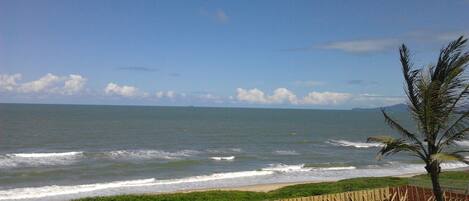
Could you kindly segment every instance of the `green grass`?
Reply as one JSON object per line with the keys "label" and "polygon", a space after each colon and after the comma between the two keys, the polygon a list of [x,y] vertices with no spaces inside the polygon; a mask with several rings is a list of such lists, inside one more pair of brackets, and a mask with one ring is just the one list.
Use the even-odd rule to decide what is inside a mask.
{"label": "green grass", "polygon": [[[467,189],[469,184],[469,172],[465,171],[451,171],[447,172],[444,172],[440,174],[440,184],[444,189],[463,190]],[[408,179],[409,184],[414,185],[431,188],[432,186],[431,180],[429,176],[427,175],[419,175]]]}
{"label": "green grass", "polygon": [[[101,197],[96,197],[79,199],[74,201],[250,201],[273,200],[287,198],[317,195],[359,190],[384,187],[389,186],[398,186],[410,183],[415,184],[420,184],[424,186],[430,184],[430,178],[424,174],[410,178],[382,177],[360,178],[348,179],[335,182],[327,182],[307,184],[302,184],[289,186],[265,193],[261,192],[233,191],[209,191],[185,193],[178,193],[151,195],[125,195]],[[466,185],[469,183],[469,172],[445,172],[441,174],[440,178],[441,182],[456,183],[460,182]]]}

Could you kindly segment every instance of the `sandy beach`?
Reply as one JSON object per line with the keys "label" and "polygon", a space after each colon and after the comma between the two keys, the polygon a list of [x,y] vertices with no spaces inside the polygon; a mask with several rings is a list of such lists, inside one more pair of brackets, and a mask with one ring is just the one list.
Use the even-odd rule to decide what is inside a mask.
{"label": "sandy beach", "polygon": [[[316,181],[294,182],[278,183],[264,184],[260,184],[243,186],[233,187],[211,188],[202,189],[184,190],[180,191],[170,192],[168,193],[180,193],[199,192],[216,190],[229,191],[242,191],[263,192],[267,192],[289,186],[301,184],[309,184],[313,183],[330,182],[335,182],[340,180],[314,180]],[[419,175],[419,173],[414,173],[416,174],[410,174],[398,175],[394,177],[403,177],[401,178],[416,176],[414,175]],[[163,194],[161,193],[154,193],[157,194]],[[169,192],[164,192],[167,193]]]}
{"label": "sandy beach", "polygon": [[[296,182],[279,183],[265,184],[251,185],[235,187],[215,188],[200,189],[192,190],[177,191],[173,193],[178,193],[185,192],[183,193],[194,192],[209,191],[213,190],[232,191],[242,191],[263,192],[267,192],[289,186],[301,184],[307,184],[316,183],[327,182],[331,182],[340,181],[338,180],[318,180],[314,181]],[[425,174],[425,172],[420,172],[422,173],[414,173],[398,175],[395,175],[392,177],[407,178],[423,174]],[[446,170],[449,171],[469,171],[469,170],[468,166],[464,168],[458,168],[450,170]]]}

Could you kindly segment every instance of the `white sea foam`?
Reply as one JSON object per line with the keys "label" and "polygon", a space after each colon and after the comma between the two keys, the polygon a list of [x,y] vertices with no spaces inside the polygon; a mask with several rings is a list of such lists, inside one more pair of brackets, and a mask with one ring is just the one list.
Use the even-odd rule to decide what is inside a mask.
{"label": "white sea foam", "polygon": [[327,167],[313,168],[316,170],[321,170],[325,171],[332,170],[330,171],[341,170],[351,170],[358,169],[354,166],[348,166],[344,167]]}
{"label": "white sea foam", "polygon": [[275,173],[272,171],[267,171],[261,170],[263,171],[242,171],[236,172],[218,173],[207,175],[197,176],[178,179],[162,180],[154,182],[154,184],[146,184],[147,186],[150,185],[159,185],[178,184],[183,183],[202,182],[216,180],[229,179],[246,177],[263,176],[273,174]]}
{"label": "white sea foam", "polygon": [[54,157],[64,157],[75,156],[83,154],[83,152],[62,152],[60,153],[21,153],[7,154],[10,156],[28,158],[37,158]]}
{"label": "white sea foam", "polygon": [[[306,167],[302,164],[296,165],[275,164],[265,168],[255,171],[246,171],[219,173],[175,179],[157,180],[153,178],[137,180],[121,181],[102,183],[77,185],[71,186],[59,186],[55,185],[39,187],[20,188],[12,189],[0,190],[0,200],[7,200],[28,199],[32,200],[47,199],[52,196],[65,196],[78,195],[76,197],[91,195],[100,195],[101,192],[110,192],[114,194],[125,192],[127,188],[132,189],[141,189],[144,187],[150,189],[173,189],[173,186],[188,186],[193,187],[205,182],[202,186],[213,187],[220,184],[215,182],[220,182],[229,183],[233,181],[245,181],[250,182],[257,181],[272,182],[307,181],[313,179],[321,180],[349,178],[363,176],[382,176],[395,175],[407,173],[415,173],[424,172],[423,164],[409,164],[396,162],[389,165],[391,166],[381,166],[373,168],[364,168],[360,169],[353,166],[337,167]],[[467,165],[462,163],[446,163],[442,164],[442,169],[449,169],[467,167]],[[262,179],[257,178],[262,176]]]}
{"label": "white sea foam", "polygon": [[230,179],[246,177],[263,176],[273,174],[273,171],[242,171],[238,172],[216,173],[215,174],[198,176],[188,177],[179,179],[155,180],[154,178],[137,180],[120,181],[105,183],[88,184],[71,186],[59,186],[55,185],[39,187],[21,188],[4,190],[0,190],[0,200],[30,199],[72,194],[83,193],[107,189],[131,187],[155,186],[160,185],[166,185],[188,183],[203,182],[215,180]]}
{"label": "white sea foam", "polygon": [[228,156],[226,157],[209,157],[213,160],[218,160],[216,161],[226,160],[231,161],[235,159],[235,156]]}
{"label": "white sea foam", "polygon": [[440,165],[442,169],[455,169],[460,168],[469,167],[469,165],[466,164],[461,162],[452,162],[448,163],[443,163]]}
{"label": "white sea foam", "polygon": [[299,153],[293,150],[277,150],[273,152],[275,153],[273,154],[280,155],[299,155]]}
{"label": "white sea foam", "polygon": [[352,147],[359,148],[368,148],[377,147],[381,147],[384,145],[380,143],[372,143],[360,142],[356,142],[344,140],[329,140],[325,142],[336,146]]}
{"label": "white sea foam", "polygon": [[[425,165],[423,164],[410,164],[398,162],[390,162],[391,167],[381,167],[378,169],[385,169],[389,168],[394,169],[398,168],[405,172],[401,172],[400,174],[405,173],[425,172]],[[448,162],[440,164],[440,167],[444,170],[449,170],[453,169],[469,167],[469,165],[466,164],[461,162]]]}
{"label": "white sea foam", "polygon": [[305,167],[304,164],[294,165],[276,164],[271,164],[270,167],[264,168],[262,168],[263,171],[267,171],[282,172],[296,172],[307,171],[311,171],[312,169],[313,168]]}
{"label": "white sea foam", "polygon": [[179,159],[185,157],[189,157],[198,153],[197,151],[193,150],[185,150],[174,152],[168,152],[160,150],[115,150],[117,151],[112,151],[105,153],[108,156],[113,159],[122,159],[126,160],[135,159],[170,159],[168,160],[175,159]]}
{"label": "white sea foam", "polygon": [[456,144],[460,146],[464,146],[469,147],[469,140],[463,140],[461,141],[456,141]]}
{"label": "white sea foam", "polygon": [[224,154],[237,153],[241,153],[243,150],[240,148],[220,148],[216,149],[207,149],[206,151],[210,153],[217,154]]}
{"label": "white sea foam", "polygon": [[17,153],[7,154],[0,157],[0,168],[26,167],[48,166],[57,165],[68,165],[76,162],[83,154],[83,152],[61,152],[57,153]]}
{"label": "white sea foam", "polygon": [[141,185],[151,183],[155,181],[155,179],[151,179],[135,180],[104,183],[89,184],[72,186],[59,186],[55,185],[49,186],[37,187],[21,188],[5,190],[0,190],[0,200],[30,199],[37,198],[52,196],[64,195],[80,193],[112,188],[123,187],[128,187]]}

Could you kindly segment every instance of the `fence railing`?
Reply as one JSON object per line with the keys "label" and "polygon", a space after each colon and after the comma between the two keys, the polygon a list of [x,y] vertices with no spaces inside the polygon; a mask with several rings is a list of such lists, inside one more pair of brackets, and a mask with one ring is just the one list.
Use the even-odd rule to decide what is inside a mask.
{"label": "fence railing", "polygon": [[[397,187],[390,188],[390,193],[394,196],[395,196],[397,200],[412,201],[433,201],[435,200],[432,189],[430,188],[419,187],[410,185],[405,186]],[[469,195],[466,195],[466,194],[453,191],[445,191],[444,193],[444,197],[446,201],[469,201]]]}
{"label": "fence railing", "polygon": [[[277,201],[435,201],[433,194],[431,189],[427,188],[420,187],[414,186],[403,186],[399,187],[390,187],[356,191],[347,192],[332,194],[319,195],[306,197],[294,198],[282,199]],[[450,192],[445,192],[444,196],[446,201],[469,201],[469,196],[462,193]]]}

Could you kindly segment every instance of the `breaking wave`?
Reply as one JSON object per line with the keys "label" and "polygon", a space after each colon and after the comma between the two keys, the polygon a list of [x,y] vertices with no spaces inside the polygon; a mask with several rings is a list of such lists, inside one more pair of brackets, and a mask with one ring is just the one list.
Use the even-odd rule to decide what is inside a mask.
{"label": "breaking wave", "polygon": [[[356,168],[355,166],[307,167],[303,164],[294,165],[276,164],[272,164],[267,167],[258,170],[218,173],[174,179],[158,180],[153,178],[102,183],[62,186],[54,185],[38,187],[31,187],[11,189],[0,190],[0,200],[31,199],[36,200],[42,198],[56,196],[71,196],[75,195],[77,197],[87,195],[99,195],[95,191],[110,192],[116,194],[128,191],[124,190],[128,188],[142,189],[142,187],[154,187],[171,189],[178,185],[191,186],[193,187],[206,181],[205,185],[210,184],[216,185],[212,181],[222,182],[233,181],[232,179],[244,180],[251,179],[251,181],[280,181],[282,178],[288,181],[302,180],[307,181],[307,179],[327,180],[327,178],[338,179],[365,176],[385,176],[409,173],[416,173],[425,171],[422,164],[409,164],[396,162],[389,165],[391,166],[381,166],[373,168]],[[441,165],[443,169],[451,169],[465,167],[469,167],[465,164],[461,163],[445,163]],[[287,180],[292,178],[296,180]],[[256,178],[261,176],[262,179]]]}
{"label": "breaking wave", "polygon": [[465,146],[469,147],[469,140],[463,140],[461,141],[456,141],[455,143],[460,146]]}
{"label": "breaking wave", "polygon": [[188,177],[179,179],[157,180],[153,178],[137,180],[120,181],[104,183],[89,184],[70,186],[59,186],[55,185],[39,187],[18,188],[16,189],[0,190],[0,200],[27,199],[40,198],[52,196],[66,195],[73,194],[90,192],[100,190],[128,187],[138,187],[149,186],[166,185],[186,183],[204,182],[208,181],[246,177],[263,176],[275,173],[271,171],[241,171],[239,172],[218,173],[207,175]]}
{"label": "breaking wave", "polygon": [[362,148],[383,147],[381,146],[384,146],[380,143],[372,143],[360,142],[356,142],[344,140],[329,140],[325,142],[329,144],[331,144],[337,146],[349,147]]}
{"label": "breaking wave", "polygon": [[206,152],[214,154],[225,154],[236,153],[240,153],[244,151],[240,148],[220,148],[218,149],[207,149]]}
{"label": "breaking wave", "polygon": [[235,156],[229,156],[225,157],[210,157],[210,159],[220,161],[224,160],[231,161],[235,159]]}
{"label": "breaking wave", "polygon": [[273,152],[274,154],[279,155],[299,155],[299,153],[293,150],[277,150]]}
{"label": "breaking wave", "polygon": [[116,150],[118,151],[114,151],[106,152],[105,155],[106,155],[112,159],[122,159],[126,160],[133,159],[166,159],[170,160],[183,158],[185,157],[189,157],[198,153],[198,151],[192,150],[185,150],[174,152],[170,152],[158,150]]}
{"label": "breaking wave", "polygon": [[60,153],[20,153],[9,154],[7,155],[15,157],[32,158],[37,158],[54,157],[66,157],[80,155],[84,153],[82,152],[64,152]]}
{"label": "breaking wave", "polygon": [[313,167],[305,166],[305,164],[293,165],[277,164],[273,164],[269,166],[271,167],[263,168],[261,169],[264,171],[284,172],[296,172],[315,171],[317,170],[322,171],[327,171],[344,170],[348,170],[355,169],[357,168],[353,166],[339,167]]}
{"label": "breaking wave", "polygon": [[158,150],[115,150],[117,151],[95,152],[83,152],[79,151],[67,152],[53,152],[49,153],[45,152],[37,153],[15,153],[0,155],[0,168],[30,167],[46,166],[69,165],[78,162],[83,159],[90,158],[102,158],[114,160],[135,160],[158,159],[176,160],[190,157],[199,153],[198,151],[190,150],[183,150],[175,152],[170,152]]}
{"label": "breaking wave", "polygon": [[32,167],[52,165],[68,165],[76,162],[79,158],[83,156],[83,152],[60,152],[58,153],[15,153],[3,155],[0,155],[0,168],[26,167]]}

